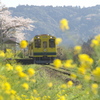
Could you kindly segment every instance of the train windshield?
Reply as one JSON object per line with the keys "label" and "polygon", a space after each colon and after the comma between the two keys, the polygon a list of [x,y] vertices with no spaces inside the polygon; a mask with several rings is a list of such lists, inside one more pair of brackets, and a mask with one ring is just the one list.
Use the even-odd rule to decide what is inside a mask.
{"label": "train windshield", "polygon": [[35,48],[41,48],[41,40],[39,39],[35,39]]}
{"label": "train windshield", "polygon": [[43,43],[43,48],[47,48],[47,42],[45,40]]}
{"label": "train windshield", "polygon": [[49,46],[50,48],[54,48],[55,46],[55,39],[49,39]]}

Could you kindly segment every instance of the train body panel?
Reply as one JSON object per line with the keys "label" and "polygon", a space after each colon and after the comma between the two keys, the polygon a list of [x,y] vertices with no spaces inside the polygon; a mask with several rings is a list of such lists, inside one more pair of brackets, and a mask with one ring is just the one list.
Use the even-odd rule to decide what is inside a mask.
{"label": "train body panel", "polygon": [[29,44],[28,48],[29,52],[28,50],[29,54],[29,57],[33,58],[35,62],[37,62],[40,63],[38,62],[43,63],[50,63],[55,59],[57,54],[56,55],[57,51],[57,48],[55,42],[56,37],[50,35],[44,34],[40,35],[36,35]]}

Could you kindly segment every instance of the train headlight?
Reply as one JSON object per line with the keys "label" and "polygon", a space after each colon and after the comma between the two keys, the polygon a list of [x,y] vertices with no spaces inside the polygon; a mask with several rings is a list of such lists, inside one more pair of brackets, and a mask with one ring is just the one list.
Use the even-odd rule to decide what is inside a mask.
{"label": "train headlight", "polygon": [[50,38],[52,38],[51,36]]}
{"label": "train headlight", "polygon": [[36,38],[41,38],[37,36]]}

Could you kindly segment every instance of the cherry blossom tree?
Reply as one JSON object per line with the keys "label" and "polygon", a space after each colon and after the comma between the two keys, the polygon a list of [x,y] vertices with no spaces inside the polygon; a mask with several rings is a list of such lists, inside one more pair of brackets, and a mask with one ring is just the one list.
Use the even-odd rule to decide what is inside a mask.
{"label": "cherry blossom tree", "polygon": [[0,37],[1,39],[0,40],[4,38],[5,37],[13,37],[17,38],[18,41],[20,41],[24,39],[25,39],[25,34],[29,34],[27,33],[22,32],[25,30],[31,30],[32,31],[34,27],[32,24],[32,23],[36,22],[28,18],[26,18],[26,19],[22,17],[15,17],[17,16],[13,17],[12,18],[10,11],[5,6],[0,3]]}

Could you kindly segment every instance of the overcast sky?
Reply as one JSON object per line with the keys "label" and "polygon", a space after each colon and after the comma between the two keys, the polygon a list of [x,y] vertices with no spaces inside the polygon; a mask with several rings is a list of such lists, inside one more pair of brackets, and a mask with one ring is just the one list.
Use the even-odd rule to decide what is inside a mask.
{"label": "overcast sky", "polygon": [[63,5],[68,6],[76,6],[87,7],[91,6],[100,5],[100,0],[0,0],[2,4],[3,4],[7,7],[15,7],[19,5],[27,5],[25,4],[32,5],[40,5],[38,6],[42,5],[46,6],[50,5],[55,6],[65,6]]}

